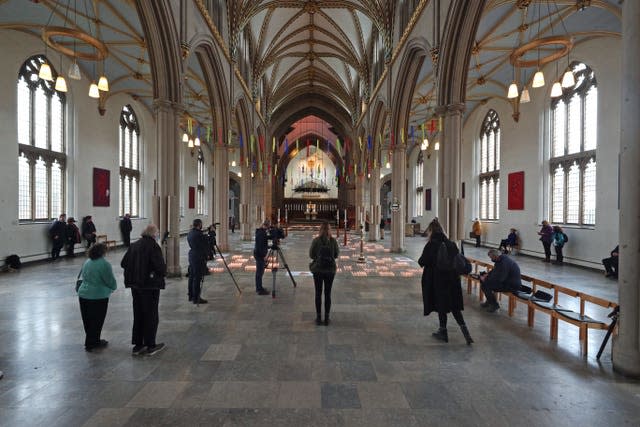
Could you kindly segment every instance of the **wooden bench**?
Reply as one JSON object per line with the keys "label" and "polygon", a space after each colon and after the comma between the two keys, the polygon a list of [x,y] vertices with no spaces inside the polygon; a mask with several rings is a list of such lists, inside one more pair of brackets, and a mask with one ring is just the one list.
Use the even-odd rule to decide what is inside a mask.
{"label": "wooden bench", "polygon": [[[535,312],[539,311],[548,314],[550,318],[549,335],[552,340],[558,340],[558,321],[561,320],[578,327],[582,353],[587,356],[588,348],[588,329],[608,330],[609,324],[587,314],[586,312],[588,303],[591,310],[595,306],[609,310],[617,308],[618,304],[610,301],[526,275],[521,275],[523,285],[528,285],[533,290],[529,293],[525,292],[502,292],[498,294],[499,299],[502,295],[508,298],[508,316],[513,316],[519,302],[527,307],[527,325],[534,328]],[[481,267],[489,271],[493,266],[488,263],[472,259],[468,259],[473,264],[473,272],[466,276],[467,282],[467,293],[471,294],[475,285],[479,288],[478,294],[481,302],[484,296],[480,287],[480,282],[476,275]],[[549,301],[533,296],[538,291],[548,292],[553,297]],[[577,311],[567,307],[572,306],[578,306]]]}
{"label": "wooden bench", "polygon": [[116,248],[116,240],[109,240],[107,235],[101,234],[103,235],[97,235],[96,238],[96,243],[104,243],[106,246],[108,251],[111,248]]}

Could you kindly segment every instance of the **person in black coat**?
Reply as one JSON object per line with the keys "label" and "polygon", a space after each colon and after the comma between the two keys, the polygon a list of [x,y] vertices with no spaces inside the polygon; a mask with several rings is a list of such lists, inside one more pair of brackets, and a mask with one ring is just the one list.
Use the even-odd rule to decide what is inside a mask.
{"label": "person in black coat", "polygon": [[92,245],[96,243],[96,229],[95,225],[92,220],[92,216],[88,215],[83,218],[81,226],[82,237],[86,240],[87,244],[87,250]]}
{"label": "person in black coat", "polygon": [[491,249],[488,253],[489,258],[494,262],[494,268],[487,274],[480,275],[481,288],[486,298],[486,302],[481,305],[487,312],[494,312],[500,308],[495,296],[495,292],[514,292],[519,290],[521,285],[521,275],[519,266],[514,260],[496,249]]}
{"label": "person in black coat", "polygon": [[49,229],[49,237],[51,238],[52,242],[51,260],[55,260],[59,258],[60,252],[64,245],[66,241],[66,214],[61,214],[58,219],[54,221],[51,225]]}
{"label": "person in black coat", "polygon": [[201,282],[207,270],[207,256],[210,252],[209,247],[209,240],[202,230],[202,219],[194,219],[191,231],[187,234],[187,239],[190,249],[188,254],[189,264],[189,270],[188,291],[189,301],[195,304],[205,304],[209,302],[201,297]]}
{"label": "person in black coat", "polygon": [[122,237],[123,244],[126,248],[130,246],[130,236],[132,229],[132,224],[129,213],[126,213],[121,219],[119,225]]}
{"label": "person in black coat", "polygon": [[215,224],[211,224],[208,228],[207,232],[208,244],[208,248],[207,259],[211,260],[215,258],[216,252],[215,248],[217,244],[216,236],[217,236]]}
{"label": "person in black coat", "polygon": [[268,243],[268,235],[267,231],[271,228],[271,223],[269,219],[266,219],[263,223],[261,227],[256,229],[255,234],[255,244],[253,252],[254,259],[256,260],[256,266],[255,281],[256,293],[259,295],[269,295],[269,290],[263,287],[262,281],[266,265],[269,246]]}
{"label": "person in black coat", "polygon": [[619,253],[619,244],[610,253],[611,257],[603,259],[602,262],[605,268],[605,277],[612,277],[617,279],[618,275]]}
{"label": "person in black coat", "polygon": [[157,343],[156,338],[159,321],[158,309],[160,290],[165,288],[166,264],[160,247],[155,240],[158,235],[158,229],[154,224],[150,224],[143,231],[140,238],[129,247],[121,262],[121,266],[124,270],[124,282],[126,288],[131,288],[133,303],[133,313],[134,317],[132,335],[133,355],[147,354],[152,355],[160,351],[165,347],[165,343]]}
{"label": "person in black coat", "polygon": [[456,244],[448,239],[438,221],[434,219],[427,228],[428,242],[425,246],[422,254],[418,261],[419,265],[424,268],[422,278],[422,289],[424,312],[425,317],[434,311],[438,313],[439,321],[439,329],[432,334],[438,340],[448,342],[447,321],[447,314],[451,312],[459,325],[468,345],[473,342],[462,315],[463,305],[462,289],[458,273],[454,271],[444,271],[438,268],[437,261],[439,248],[444,243],[448,256],[452,258],[459,253]]}
{"label": "person in black coat", "polygon": [[76,243],[81,243],[81,239],[80,232],[78,228],[75,224],[75,220],[72,216],[67,220],[66,231],[66,246],[67,256],[71,257],[75,257],[74,251]]}

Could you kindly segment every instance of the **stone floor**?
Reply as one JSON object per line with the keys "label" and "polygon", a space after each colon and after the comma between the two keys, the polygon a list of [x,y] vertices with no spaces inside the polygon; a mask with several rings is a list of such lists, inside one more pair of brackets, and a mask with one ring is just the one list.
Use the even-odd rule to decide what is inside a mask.
{"label": "stone floor", "polygon": [[[204,296],[210,303],[198,307],[187,303],[186,278],[171,279],[161,294],[159,340],[167,343],[167,350],[153,357],[133,358],[130,354],[131,296],[122,286],[112,296],[102,337],[111,341],[108,348],[98,353],[84,353],[82,324],[73,286],[82,258],[28,266],[18,273],[0,274],[0,370],[5,372],[0,384],[0,426],[142,426],[146,425],[271,426],[399,426],[638,425],[640,410],[640,384],[612,373],[609,344],[599,364],[594,357],[605,333],[591,331],[588,357],[580,355],[577,328],[560,323],[559,342],[548,341],[548,317],[539,314],[534,329],[528,329],[523,309],[510,319],[503,309],[494,315],[480,312],[476,295],[465,295],[465,317],[476,344],[467,346],[457,328],[451,325],[448,345],[433,340],[430,335],[437,326],[436,316],[422,317],[419,269],[415,263],[425,242],[422,237],[407,238],[405,254],[393,254],[388,251],[389,239],[365,246],[366,265],[357,264],[358,242],[354,235],[343,249],[333,293],[332,325],[315,326],[312,278],[307,274],[310,231],[293,230],[281,246],[298,286],[294,288],[284,269],[277,272],[277,298],[255,295],[250,258],[252,243],[239,241],[239,233],[229,235],[233,251],[224,254],[244,294],[239,295],[220,260],[209,264],[214,273],[206,278]],[[617,300],[616,282],[605,279],[601,273],[569,266],[555,267],[527,257],[516,257],[525,273]],[[121,285],[123,274],[118,264],[124,252],[120,249],[107,254]],[[466,246],[468,256],[486,260],[486,249]],[[266,272],[265,285],[272,289],[272,273]]]}

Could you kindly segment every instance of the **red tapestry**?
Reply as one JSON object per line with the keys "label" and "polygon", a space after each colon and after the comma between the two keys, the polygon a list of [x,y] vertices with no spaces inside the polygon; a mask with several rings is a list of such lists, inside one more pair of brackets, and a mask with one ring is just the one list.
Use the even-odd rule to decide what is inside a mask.
{"label": "red tapestry", "polygon": [[508,210],[524,210],[524,170],[519,172],[515,172],[508,175]]}
{"label": "red tapestry", "polygon": [[188,208],[191,209],[195,209],[195,187],[191,186],[189,186],[188,189]]}
{"label": "red tapestry", "polygon": [[93,206],[97,206],[106,207],[110,206],[110,171],[105,169],[93,168]]}

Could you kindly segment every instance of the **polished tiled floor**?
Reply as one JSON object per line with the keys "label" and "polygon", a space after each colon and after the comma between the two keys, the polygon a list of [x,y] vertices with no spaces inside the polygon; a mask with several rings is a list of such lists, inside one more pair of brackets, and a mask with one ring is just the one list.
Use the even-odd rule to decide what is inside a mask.
{"label": "polished tiled floor", "polygon": [[[18,273],[0,274],[0,368],[5,376],[0,382],[0,426],[86,426],[199,425],[224,426],[274,425],[279,426],[353,425],[380,426],[476,425],[499,426],[534,425],[638,425],[640,410],[640,384],[612,373],[609,345],[599,363],[594,359],[604,332],[591,332],[588,358],[580,354],[577,329],[561,323],[558,342],[548,341],[548,317],[539,314],[534,329],[528,329],[523,309],[512,319],[502,310],[495,314],[480,312],[476,295],[466,295],[464,314],[476,343],[469,348],[457,328],[450,324],[450,343],[435,342],[430,335],[437,325],[436,317],[422,317],[419,271],[415,262],[424,244],[424,238],[406,238],[407,253],[394,255],[385,250],[390,240],[366,246],[367,265],[357,265],[356,238],[343,250],[340,271],[334,283],[332,325],[315,326],[312,278],[306,274],[308,245],[312,236],[309,231],[292,231],[281,247],[298,285],[296,289],[282,268],[277,275],[277,298],[255,295],[250,258],[252,243],[239,241],[238,232],[230,237],[234,250],[224,255],[244,293],[240,296],[220,262],[209,264],[215,273],[206,278],[204,296],[210,303],[197,307],[186,302],[186,278],[171,279],[161,296],[159,338],[169,349],[153,357],[134,358],[130,355],[131,297],[121,286],[111,297],[103,337],[111,342],[103,352],[89,354],[83,351],[83,331],[73,284],[82,259],[28,266]],[[524,272],[616,301],[616,283],[593,271],[566,266],[555,267],[527,257],[516,257]],[[108,255],[122,284],[120,264],[122,249]],[[486,249],[467,248],[467,255],[486,260]],[[265,285],[272,288],[272,274],[265,273]]]}

